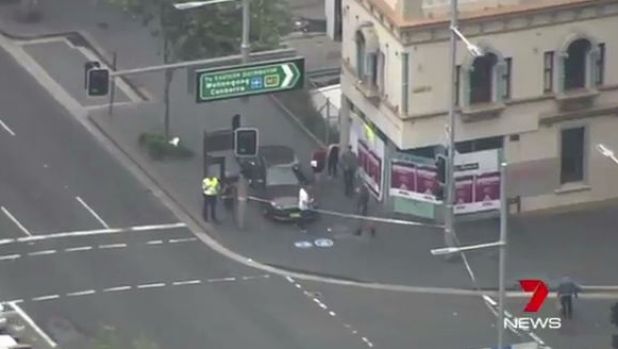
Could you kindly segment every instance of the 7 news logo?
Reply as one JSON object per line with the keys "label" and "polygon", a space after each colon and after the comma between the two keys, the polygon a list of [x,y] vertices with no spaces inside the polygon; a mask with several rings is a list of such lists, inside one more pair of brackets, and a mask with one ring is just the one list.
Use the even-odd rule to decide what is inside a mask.
{"label": "7 news logo", "polygon": [[[514,318],[504,317],[504,328],[510,327],[527,331],[533,329],[560,329],[562,326],[562,322],[560,317],[512,317]],[[539,312],[546,300],[549,294],[549,289],[543,280],[530,279],[519,281],[521,287],[524,292],[532,292],[530,299],[524,309],[524,313],[535,313]]]}

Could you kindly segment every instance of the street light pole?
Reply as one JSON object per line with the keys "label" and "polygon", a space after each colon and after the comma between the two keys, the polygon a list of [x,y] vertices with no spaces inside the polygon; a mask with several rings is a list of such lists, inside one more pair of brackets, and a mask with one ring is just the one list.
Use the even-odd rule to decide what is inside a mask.
{"label": "street light pole", "polygon": [[[242,26],[241,55],[243,64],[247,64],[250,59],[250,0],[242,0]],[[247,179],[241,174],[238,181],[238,188],[237,221],[238,227],[244,230],[247,205],[247,201],[249,186]],[[248,109],[248,97],[241,98],[243,111],[242,113],[246,116],[246,112]]]}
{"label": "street light pole", "polygon": [[452,28],[456,28],[458,20],[457,15],[458,7],[457,0],[451,0],[450,35],[450,87],[449,100],[448,123],[448,142],[446,172],[447,170],[445,188],[446,192],[445,213],[445,227],[444,232],[445,246],[450,247],[455,246],[454,235],[454,186],[454,164],[455,142],[455,117],[456,95],[456,88],[455,84],[456,78],[456,63],[457,41],[457,36],[455,32]]}
{"label": "street light pole", "polygon": [[500,174],[500,229],[499,262],[499,273],[498,318],[498,348],[502,349],[504,341],[504,325],[505,291],[506,256],[507,240],[507,224],[508,212],[506,188],[506,171],[507,165],[504,161],[504,155],[501,153]]}

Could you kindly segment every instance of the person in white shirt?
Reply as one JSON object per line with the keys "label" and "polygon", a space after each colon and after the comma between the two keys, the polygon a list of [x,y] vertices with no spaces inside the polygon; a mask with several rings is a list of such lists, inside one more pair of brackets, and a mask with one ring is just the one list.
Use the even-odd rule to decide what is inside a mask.
{"label": "person in white shirt", "polygon": [[299,190],[298,201],[298,207],[300,211],[300,217],[297,222],[298,226],[302,232],[306,232],[305,224],[307,211],[311,209],[311,205],[313,201],[306,186],[302,186]]}

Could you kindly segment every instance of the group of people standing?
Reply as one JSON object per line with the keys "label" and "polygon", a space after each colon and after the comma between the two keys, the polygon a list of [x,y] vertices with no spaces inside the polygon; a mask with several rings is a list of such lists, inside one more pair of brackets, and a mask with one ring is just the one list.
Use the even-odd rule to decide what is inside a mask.
{"label": "group of people standing", "polygon": [[[314,175],[315,181],[320,183],[325,167],[329,178],[338,178],[338,170],[340,166],[343,173],[344,195],[351,198],[354,194],[354,189],[357,172],[359,166],[357,157],[350,145],[341,154],[339,145],[333,144],[326,148],[320,148],[315,151],[312,156],[311,165]],[[362,183],[357,190],[358,196],[356,200],[355,213],[364,217],[368,217],[368,211],[370,198],[370,194],[366,184]],[[364,230],[368,229],[372,236],[375,236],[376,232],[375,226],[368,220],[362,219],[355,232],[356,235],[361,235]]]}

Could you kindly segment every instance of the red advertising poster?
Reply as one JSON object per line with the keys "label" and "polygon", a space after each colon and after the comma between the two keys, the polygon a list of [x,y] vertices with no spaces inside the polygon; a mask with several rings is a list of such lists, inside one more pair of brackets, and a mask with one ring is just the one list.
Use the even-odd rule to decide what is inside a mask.
{"label": "red advertising poster", "polygon": [[491,172],[489,173],[483,174],[476,177],[475,186],[475,195],[474,202],[485,202],[490,201],[499,200],[500,186],[500,172]]}
{"label": "red advertising poster", "polygon": [[381,194],[381,187],[382,163],[381,159],[372,152],[361,142],[359,142],[358,151],[359,165],[361,169],[365,175],[365,179],[369,185],[370,189],[378,196],[382,195]]}
{"label": "red advertising poster", "polygon": [[[393,162],[391,169],[391,189],[395,189],[401,192],[410,192],[416,192],[416,167],[413,163],[399,162]],[[397,194],[393,193],[395,195]]]}
{"label": "red advertising poster", "polygon": [[462,177],[456,178],[456,182],[455,201],[456,205],[468,204],[473,202],[473,190],[474,180],[473,176],[466,176]]}
{"label": "red advertising poster", "polygon": [[427,166],[419,166],[417,169],[417,192],[421,194],[433,196],[435,192],[438,188],[437,176],[437,172],[435,167]]}

